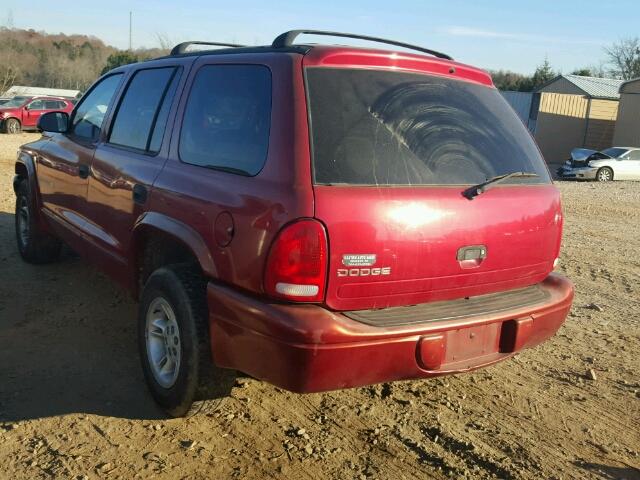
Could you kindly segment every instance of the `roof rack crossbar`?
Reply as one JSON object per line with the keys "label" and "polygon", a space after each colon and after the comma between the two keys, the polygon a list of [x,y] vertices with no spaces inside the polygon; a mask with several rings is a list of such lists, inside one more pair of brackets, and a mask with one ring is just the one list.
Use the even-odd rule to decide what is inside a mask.
{"label": "roof rack crossbar", "polygon": [[429,54],[442,59],[453,60],[453,58],[446,54],[433,50],[405,43],[381,38],[355,34],[328,31],[314,30],[292,30],[284,33],[275,38],[272,44],[272,48],[280,48],[291,47],[298,36],[302,34],[324,35],[329,36],[351,38],[393,45]]}
{"label": "roof rack crossbar", "polygon": [[177,45],[171,50],[170,55],[173,56],[182,54],[186,53],[188,47],[192,45],[203,45],[214,46],[229,47],[238,48],[245,47],[245,45],[236,44],[228,43],[210,42],[198,41],[187,41]]}

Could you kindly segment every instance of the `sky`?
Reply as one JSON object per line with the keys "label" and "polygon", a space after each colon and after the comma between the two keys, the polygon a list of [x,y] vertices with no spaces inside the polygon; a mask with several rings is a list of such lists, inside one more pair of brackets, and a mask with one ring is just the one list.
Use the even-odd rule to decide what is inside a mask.
{"label": "sky", "polygon": [[[187,40],[228,41],[252,45],[271,43],[274,37],[286,30],[304,28],[351,32],[393,39],[423,46],[447,53],[459,61],[488,69],[505,69],[521,73],[531,73],[547,57],[554,69],[569,73],[576,68],[601,64],[607,59],[603,48],[624,37],[637,36],[640,23],[640,0],[599,1],[587,0],[539,0],[535,2],[484,0],[372,0],[258,1],[223,1],[184,0],[180,2],[163,0],[62,1],[53,8],[51,1],[35,0],[16,2],[0,0],[0,24],[52,33],[74,33],[92,35],[117,48],[127,48],[129,43],[129,11],[133,17],[133,47],[160,47],[159,35],[175,44]],[[318,37],[299,37],[308,42],[319,41]]]}

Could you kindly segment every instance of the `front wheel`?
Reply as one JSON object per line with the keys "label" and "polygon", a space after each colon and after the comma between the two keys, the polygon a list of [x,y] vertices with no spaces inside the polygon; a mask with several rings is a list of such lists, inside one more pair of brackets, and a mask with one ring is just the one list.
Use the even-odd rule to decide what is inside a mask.
{"label": "front wheel", "polygon": [[14,118],[10,118],[6,120],[5,121],[5,133],[10,134],[19,134],[21,131],[21,126],[20,121]]}
{"label": "front wheel", "polygon": [[218,369],[212,364],[208,324],[208,311],[206,303],[206,281],[193,265],[179,264],[158,269],[150,276],[143,290],[138,317],[138,340],[143,372],[151,393],[157,403],[171,416],[180,417],[189,413],[195,400],[227,396],[235,379],[230,371]]}
{"label": "front wheel", "polygon": [[21,181],[17,187],[15,213],[15,229],[17,246],[22,259],[29,263],[38,264],[50,263],[56,260],[59,256],[61,248],[61,243],[58,239],[43,231],[35,217],[32,205],[33,205],[27,179]]}
{"label": "front wheel", "polygon": [[602,182],[607,182],[613,180],[613,172],[610,168],[606,167],[605,167],[598,169],[596,176],[597,181]]}

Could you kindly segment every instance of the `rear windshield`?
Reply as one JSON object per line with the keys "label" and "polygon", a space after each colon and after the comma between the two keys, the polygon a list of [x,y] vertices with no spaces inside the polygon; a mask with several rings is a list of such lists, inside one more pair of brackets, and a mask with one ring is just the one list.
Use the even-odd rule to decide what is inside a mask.
{"label": "rear windshield", "polygon": [[425,75],[381,71],[313,67],[306,70],[313,151],[314,179],[317,184],[386,185],[460,185],[480,183],[496,176],[517,171],[536,173],[538,177],[514,178],[504,183],[548,183],[550,179],[544,161],[526,128],[497,90],[472,83]]}

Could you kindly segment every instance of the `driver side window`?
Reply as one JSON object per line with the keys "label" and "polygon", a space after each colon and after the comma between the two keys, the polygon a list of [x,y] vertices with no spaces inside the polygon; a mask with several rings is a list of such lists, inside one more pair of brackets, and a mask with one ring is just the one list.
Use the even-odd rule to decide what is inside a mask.
{"label": "driver side window", "polygon": [[109,105],[122,78],[122,74],[114,74],[104,79],[98,84],[82,99],[75,112],[72,121],[70,132],[73,136],[78,137],[93,142],[98,140],[100,131]]}
{"label": "driver side window", "polygon": [[28,110],[43,110],[44,108],[44,101],[42,100],[33,100],[28,106]]}

